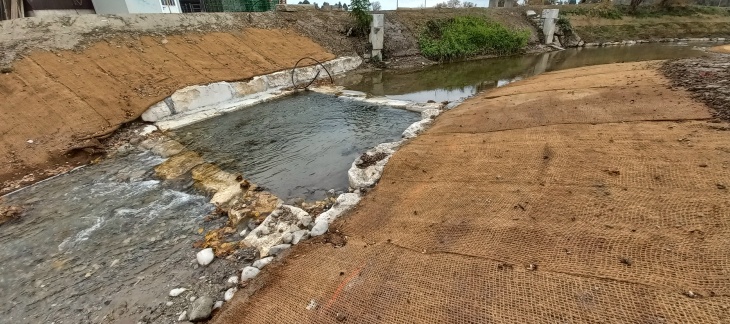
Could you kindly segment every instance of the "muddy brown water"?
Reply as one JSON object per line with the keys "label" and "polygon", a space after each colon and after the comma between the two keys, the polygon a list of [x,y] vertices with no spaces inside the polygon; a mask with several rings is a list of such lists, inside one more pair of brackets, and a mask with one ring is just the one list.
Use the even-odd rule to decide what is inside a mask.
{"label": "muddy brown water", "polygon": [[[153,167],[163,160],[149,153],[133,151],[35,185],[5,197],[7,203],[25,206],[26,210],[20,220],[0,226],[0,323],[83,323],[116,322],[123,317],[133,324],[139,321],[159,323],[176,322],[177,315],[190,304],[185,298],[204,293],[195,291],[175,299],[166,296],[175,287],[196,287],[191,283],[206,275],[211,282],[222,283],[240,263],[213,273],[213,268],[196,269],[192,244],[201,226],[209,227],[202,218],[213,209],[206,198],[185,185],[167,183],[154,178]],[[385,107],[323,103],[308,96],[285,98],[283,107],[297,112],[273,114],[264,106],[244,110],[227,115],[227,120],[213,120],[189,127],[191,135],[178,131],[180,137],[188,136],[187,144],[193,148],[210,145],[202,154],[212,161],[233,169],[239,168],[248,178],[260,177],[260,183],[291,196],[317,194],[346,182],[346,170],[358,154],[375,144],[396,139],[410,122],[419,119],[417,114]],[[638,45],[631,47],[571,50],[540,55],[487,60],[450,64],[407,73],[387,72],[354,75],[346,79],[350,88],[390,97],[417,100],[455,100],[492,87],[546,71],[610,62],[698,56],[703,53],[689,46]],[[217,151],[216,140],[244,146]],[[220,299],[223,292],[214,286],[214,299]],[[294,153],[289,155],[276,153],[287,149]],[[174,306],[166,307],[164,302],[174,300]],[[225,264],[217,259],[215,266]]]}
{"label": "muddy brown water", "polygon": [[442,64],[408,72],[398,71],[379,71],[370,73],[353,75],[343,79],[340,83],[348,88],[365,92],[375,96],[386,96],[394,99],[411,100],[421,102],[432,100],[439,102],[461,100],[483,91],[546,72],[602,64],[682,58],[701,56],[704,48],[718,45],[718,43],[656,43],[627,46],[576,48],[540,54]]}

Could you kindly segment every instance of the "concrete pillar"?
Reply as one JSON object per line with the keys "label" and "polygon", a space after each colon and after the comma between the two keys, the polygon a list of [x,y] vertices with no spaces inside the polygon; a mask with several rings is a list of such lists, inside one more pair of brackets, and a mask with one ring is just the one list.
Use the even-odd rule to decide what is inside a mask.
{"label": "concrete pillar", "polygon": [[490,8],[494,8],[498,7],[499,1],[497,0],[489,0],[489,2],[488,7]]}
{"label": "concrete pillar", "polygon": [[372,14],[373,17],[371,25],[370,40],[372,47],[371,60],[378,61],[382,60],[382,52],[384,40],[384,14]]}
{"label": "concrete pillar", "polygon": [[555,30],[556,22],[559,13],[559,9],[543,9],[542,12],[541,18],[543,22],[543,33],[545,37],[545,44],[549,44],[553,43],[553,39]]}
{"label": "concrete pillar", "polygon": [[504,7],[507,8],[514,7],[515,5],[516,0],[504,0]]}

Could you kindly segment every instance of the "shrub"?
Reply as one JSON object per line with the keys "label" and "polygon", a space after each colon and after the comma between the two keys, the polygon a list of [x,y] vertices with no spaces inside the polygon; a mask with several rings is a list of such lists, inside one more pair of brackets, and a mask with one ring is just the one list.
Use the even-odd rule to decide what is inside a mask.
{"label": "shrub", "polygon": [[513,31],[498,23],[477,17],[465,16],[443,20],[429,21],[425,29],[419,37],[419,46],[423,55],[429,59],[438,60],[453,60],[476,55],[489,54],[507,55],[516,53],[526,45],[529,38],[529,32],[524,30],[518,31]]}
{"label": "shrub", "polygon": [[350,10],[350,14],[355,20],[357,34],[365,34],[369,33],[370,25],[372,21],[372,16],[369,12],[370,3],[369,0],[351,0]]}

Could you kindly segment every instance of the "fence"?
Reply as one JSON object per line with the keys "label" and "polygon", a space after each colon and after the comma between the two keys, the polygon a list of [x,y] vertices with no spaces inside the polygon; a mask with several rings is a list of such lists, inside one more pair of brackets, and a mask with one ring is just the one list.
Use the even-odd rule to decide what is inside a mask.
{"label": "fence", "polygon": [[280,2],[277,0],[196,0],[181,1],[182,10],[187,13],[192,12],[258,12],[274,10],[275,6]]}

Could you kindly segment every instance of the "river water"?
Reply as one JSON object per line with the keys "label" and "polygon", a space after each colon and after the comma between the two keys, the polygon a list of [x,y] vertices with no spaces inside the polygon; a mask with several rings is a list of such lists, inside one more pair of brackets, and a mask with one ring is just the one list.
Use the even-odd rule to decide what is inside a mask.
{"label": "river water", "polygon": [[[198,229],[204,226],[203,218],[213,209],[206,198],[186,185],[161,181],[154,177],[153,167],[164,160],[148,152],[136,150],[29,187],[5,197],[7,203],[25,206],[26,210],[20,220],[0,225],[0,323],[81,323],[116,322],[103,317],[113,313],[133,318],[160,311],[151,308],[135,313],[132,307],[164,303],[168,290],[208,272],[195,272],[193,240],[200,238]],[[318,197],[327,189],[346,189],[346,170],[358,154],[379,143],[395,140],[408,125],[419,118],[418,114],[387,107],[367,105],[314,93],[305,93],[241,110],[176,131],[178,137],[190,148],[199,152],[208,160],[232,172],[238,172],[284,197]],[[348,88],[399,99],[453,101],[542,72],[603,63],[697,56],[703,53],[690,47],[663,44],[572,50],[537,55],[445,64],[410,72],[388,71],[353,75],[344,79]],[[222,276],[233,275],[221,270]]]}
{"label": "river water", "polygon": [[271,191],[282,199],[301,198],[312,200],[324,198],[327,190],[344,191],[348,189],[347,171],[358,155],[380,143],[399,140],[404,129],[421,118],[419,113],[311,92],[304,92],[237,111],[191,125],[178,130],[179,140],[189,148],[229,172],[238,173]]}
{"label": "river water", "polygon": [[720,45],[716,43],[654,43],[626,46],[576,48],[534,55],[517,56],[434,65],[421,69],[407,72],[399,71],[380,71],[364,74],[352,75],[342,80],[341,84],[351,89],[366,92],[374,96],[385,96],[390,98],[423,102],[429,100],[440,101],[457,101],[471,96],[478,92],[505,85],[540,73],[601,64],[669,59],[693,57],[703,55],[702,47]]}

